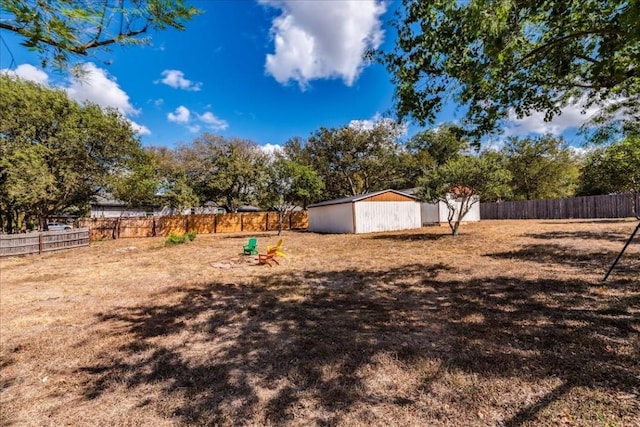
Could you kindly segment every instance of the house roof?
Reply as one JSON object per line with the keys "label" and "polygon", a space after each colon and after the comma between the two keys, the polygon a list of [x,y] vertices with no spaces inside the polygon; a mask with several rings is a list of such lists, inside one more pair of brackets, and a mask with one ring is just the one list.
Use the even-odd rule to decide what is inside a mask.
{"label": "house roof", "polygon": [[94,196],[92,202],[91,200],[91,205],[96,206],[118,206],[116,207],[126,206],[126,203],[120,200],[114,198],[111,194],[105,192],[101,192]]}
{"label": "house roof", "polygon": [[257,212],[261,211],[261,208],[249,205],[243,205],[237,207],[237,212]]}
{"label": "house roof", "polygon": [[411,196],[415,196],[419,190],[418,187],[413,187],[415,188],[411,188],[399,190],[397,190],[401,193]]}
{"label": "house roof", "polygon": [[[109,193],[105,191],[100,191],[99,193],[93,196],[89,204],[94,207],[114,207],[125,208],[127,207],[127,203],[118,199],[114,197]],[[157,204],[146,204],[142,206],[152,207],[153,206],[160,206]]]}
{"label": "house roof", "polygon": [[394,193],[398,195],[415,199],[415,196],[396,190],[389,189],[368,193],[342,198],[330,200],[325,201],[314,204],[308,206],[308,208],[339,204],[351,203],[359,201],[380,195],[386,193]]}

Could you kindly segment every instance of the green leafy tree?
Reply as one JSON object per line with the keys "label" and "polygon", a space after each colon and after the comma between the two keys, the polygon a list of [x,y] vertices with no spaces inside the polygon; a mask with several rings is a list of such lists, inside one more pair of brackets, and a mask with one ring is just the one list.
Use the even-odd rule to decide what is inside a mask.
{"label": "green leafy tree", "polygon": [[[6,218],[8,212],[19,207],[21,212],[37,218],[42,228],[48,217],[61,214],[71,209],[76,211],[86,209],[92,197],[100,190],[110,190],[109,177],[116,171],[125,169],[137,159],[142,149],[128,121],[114,109],[103,109],[93,104],[80,105],[69,99],[65,92],[7,76],[0,76],[0,165],[0,208]],[[32,185],[27,184],[27,178]]]}
{"label": "green leafy tree", "polygon": [[562,107],[579,101],[585,109],[596,104],[603,107],[597,125],[616,123],[631,125],[640,119],[640,25],[638,0],[599,0],[533,1],[509,0],[497,1],[403,0],[404,7],[399,12],[395,24],[398,35],[394,50],[377,53],[378,59],[385,64],[392,75],[399,118],[412,117],[422,124],[433,121],[445,102],[452,99],[468,107],[466,126],[477,137],[495,130],[501,120],[513,114],[521,118],[535,111],[544,112],[546,120],[559,114]]}
{"label": "green leafy tree", "polygon": [[194,191],[201,201],[213,201],[226,207],[229,212],[237,212],[239,205],[255,203],[258,197],[259,183],[264,180],[265,170],[269,157],[257,144],[251,141],[236,138],[226,139],[220,136],[205,133],[199,137],[189,146],[183,146],[177,151],[181,161],[185,163],[186,176],[193,187]]}
{"label": "green leafy tree", "polygon": [[401,130],[396,124],[389,120],[378,121],[372,128],[353,126],[347,126],[340,128],[321,128],[310,137],[305,146],[306,156],[325,184],[325,198],[336,198],[379,190],[393,186],[403,178],[399,168],[400,152],[400,147],[397,141]]}
{"label": "green leafy tree", "polygon": [[157,202],[157,193],[159,185],[154,166],[147,152],[140,150],[132,160],[118,170],[113,170],[110,174],[106,181],[112,195],[117,199],[126,203],[127,207],[135,207],[148,206]]}
{"label": "green leafy tree", "polygon": [[317,197],[321,194],[323,187],[323,183],[314,170],[307,166],[285,159],[277,159],[267,168],[267,178],[264,182],[264,187],[261,192],[263,205],[269,208],[275,209],[278,213],[278,236],[282,232],[284,220],[287,214],[291,212],[296,208],[302,206],[306,206],[309,201]]}
{"label": "green leafy tree", "polygon": [[443,202],[448,208],[448,222],[453,236],[457,236],[460,224],[475,203],[479,203],[480,198],[493,199],[499,198],[510,191],[508,185],[510,174],[495,155],[489,153],[478,156],[462,156],[456,157],[437,167],[431,171],[420,180],[419,185],[418,197],[424,201],[433,202]]}
{"label": "green leafy tree", "polygon": [[306,142],[303,138],[295,136],[289,139],[283,145],[282,150],[276,152],[276,157],[293,161],[306,166],[312,166],[309,150],[305,149]]}
{"label": "green leafy tree", "polygon": [[[154,205],[157,201],[157,193],[159,186],[159,182],[156,176],[155,169],[150,156],[146,151],[140,150],[125,164],[118,168],[114,168],[107,179],[107,186],[111,195],[116,199],[124,202],[126,207],[145,207]],[[112,235],[114,239],[118,239],[123,210],[118,219]]]}
{"label": "green leafy tree", "polygon": [[115,44],[121,45],[142,44],[149,42],[149,37],[144,37],[151,30],[159,31],[171,28],[181,30],[200,11],[180,0],[107,0],[97,1],[75,0],[3,0],[0,4],[0,30],[14,32],[25,38],[22,44],[40,55],[44,67],[50,64],[62,68],[66,67],[71,56],[86,56],[93,50],[106,48]]}
{"label": "green leafy tree", "polygon": [[7,232],[11,233],[16,229],[21,228],[20,219],[32,215],[38,217],[38,212],[34,210],[41,202],[42,195],[55,191],[55,177],[47,171],[47,166],[44,160],[44,147],[39,145],[29,145],[20,150],[13,151],[9,154],[0,157],[0,226],[4,224]]}
{"label": "green leafy tree", "polygon": [[469,143],[465,137],[462,129],[454,125],[448,124],[435,129],[419,132],[409,139],[405,146],[408,153],[406,157],[401,163],[406,171],[405,175],[410,186],[414,186],[418,179],[426,174],[438,166],[462,155],[465,151],[469,149]]}
{"label": "green leafy tree", "polygon": [[170,208],[172,212],[180,212],[187,208],[200,206],[200,201],[188,179],[184,163],[180,161],[175,151],[165,147],[151,147],[146,149],[152,158],[157,178],[159,182],[159,190],[160,194],[159,199],[160,203]]}
{"label": "green leafy tree", "polygon": [[506,160],[506,165],[512,176],[510,184],[514,200],[524,200],[547,199],[570,197],[574,195],[577,187],[580,168],[580,161],[574,153],[561,138],[556,138],[549,135],[537,138],[522,138],[512,137],[508,138],[502,151]]}
{"label": "green leafy tree", "polygon": [[630,201],[632,208],[636,215],[640,220],[640,215],[635,204],[635,200],[640,194],[640,137],[630,136],[605,148],[601,148],[590,153],[585,161],[580,186],[580,194],[591,195],[595,194],[626,193],[630,194]]}

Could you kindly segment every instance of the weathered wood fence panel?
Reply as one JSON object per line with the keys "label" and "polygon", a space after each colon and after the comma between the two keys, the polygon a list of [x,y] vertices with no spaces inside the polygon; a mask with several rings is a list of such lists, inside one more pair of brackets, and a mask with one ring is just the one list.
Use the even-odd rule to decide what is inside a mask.
{"label": "weathered wood fence panel", "polygon": [[[181,234],[185,232],[188,224],[187,223],[185,216],[162,216],[154,219],[155,228],[153,229],[154,233],[153,236],[167,236],[171,234]],[[118,237],[127,237],[125,236],[115,236]],[[96,221],[100,221],[100,219],[96,219]]]}
{"label": "weathered wood fence panel", "polygon": [[194,231],[199,234],[211,234],[216,232],[216,214],[203,214],[201,215],[192,215],[188,217],[189,221],[188,226],[188,231]]}
{"label": "weathered wood fence panel", "polygon": [[289,218],[289,225],[290,229],[308,229],[308,211],[295,211],[297,212],[292,212]]}
{"label": "weathered wood fence panel", "polygon": [[[91,240],[118,238],[165,236],[172,234],[181,234],[191,231],[201,234],[272,231],[278,230],[278,212],[250,212],[252,213],[218,214],[204,214],[135,218],[86,218],[80,220],[80,225],[91,228],[90,236]],[[306,229],[308,225],[308,216],[306,211],[299,211],[288,214],[285,218],[283,225],[283,229]]]}
{"label": "weathered wood fence panel", "polygon": [[230,213],[221,215],[217,220],[216,233],[230,233],[243,231],[243,214],[238,214]]}
{"label": "weathered wood fence panel", "polygon": [[8,256],[34,254],[40,254],[44,252],[75,248],[89,245],[90,236],[90,232],[89,228],[77,228],[72,230],[9,235],[0,235],[0,256]]}
{"label": "weathered wood fence panel", "polygon": [[583,218],[622,218],[634,216],[633,207],[635,202],[636,212],[640,212],[640,195],[632,196],[627,194],[590,196],[561,199],[554,199],[484,203],[480,203],[480,213],[481,219],[560,219]]}

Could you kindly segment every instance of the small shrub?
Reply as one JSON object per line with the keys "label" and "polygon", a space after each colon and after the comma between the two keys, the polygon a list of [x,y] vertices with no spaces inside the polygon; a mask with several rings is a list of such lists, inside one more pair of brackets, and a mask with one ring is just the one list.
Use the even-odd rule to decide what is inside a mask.
{"label": "small shrub", "polygon": [[165,241],[166,246],[167,245],[172,245],[185,243],[194,240],[196,236],[195,232],[192,231],[187,233],[179,235],[173,233],[169,235]]}

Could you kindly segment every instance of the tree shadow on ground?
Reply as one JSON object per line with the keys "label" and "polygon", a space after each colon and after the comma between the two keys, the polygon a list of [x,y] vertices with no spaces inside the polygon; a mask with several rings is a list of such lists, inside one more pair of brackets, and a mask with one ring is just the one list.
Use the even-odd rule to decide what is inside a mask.
{"label": "tree shadow on ground", "polygon": [[507,414],[507,425],[520,425],[535,418],[539,411],[575,387],[596,387],[617,392],[638,393],[638,317],[633,308],[640,304],[637,288],[627,282],[616,282],[619,292],[614,298],[600,295],[593,284],[577,280],[524,279],[508,277],[474,280],[438,280],[446,266],[432,267],[416,264],[386,271],[315,271],[264,278],[260,283],[215,283],[171,288],[145,306],[125,307],[100,315],[98,321],[127,336],[127,343],[81,370],[91,377],[84,391],[86,399],[94,399],[123,384],[130,389],[146,386],[161,387],[162,394],[177,404],[165,415],[193,425],[233,425],[244,419],[253,424],[283,425],[301,419],[311,425],[337,425],[357,405],[365,404],[403,407],[429,392],[434,379],[426,379],[414,395],[392,394],[379,395],[368,389],[361,370],[376,364],[378,355],[387,354],[408,367],[425,360],[441,360],[442,372],[462,371],[488,378],[560,379],[563,384],[531,406],[524,405]]}
{"label": "tree shadow on ground", "polygon": [[624,243],[630,237],[631,232],[625,234],[624,232],[603,232],[581,231],[557,231],[555,232],[533,233],[525,234],[524,237],[526,237],[543,240],[579,239],[580,240],[607,240],[607,241]]}
{"label": "tree shadow on ground", "polygon": [[224,235],[219,237],[222,239],[227,239],[236,240],[243,241],[241,240],[247,241],[250,237],[261,238],[268,238],[272,239],[278,237],[273,232],[269,233],[270,232],[258,232],[254,233],[248,232],[243,232],[246,234],[240,235]]}
{"label": "tree shadow on ground", "polygon": [[[605,250],[593,251],[588,251],[555,244],[545,243],[547,244],[540,244],[528,245],[520,249],[512,251],[492,253],[485,255],[486,256],[498,259],[516,259],[548,265],[553,264],[569,267],[579,268],[587,271],[600,273],[604,274],[620,251]],[[617,267],[618,271],[624,271],[637,272],[640,278],[640,258],[627,252],[627,256],[622,258]]]}
{"label": "tree shadow on ground", "polygon": [[626,219],[622,218],[620,219],[570,219],[563,221],[559,221],[545,220],[545,224],[563,225],[572,224],[620,224],[630,222]]}
{"label": "tree shadow on ground", "polygon": [[399,233],[398,234],[388,233],[380,234],[366,237],[367,239],[378,240],[405,241],[434,241],[449,237],[451,237],[451,233],[432,233],[428,232],[426,233]]}

